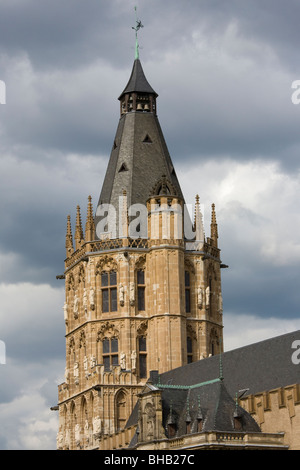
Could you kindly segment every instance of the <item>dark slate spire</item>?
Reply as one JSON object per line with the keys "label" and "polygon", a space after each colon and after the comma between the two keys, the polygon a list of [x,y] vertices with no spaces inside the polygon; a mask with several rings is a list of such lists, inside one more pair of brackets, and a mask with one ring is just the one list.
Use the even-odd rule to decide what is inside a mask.
{"label": "dark slate spire", "polygon": [[[126,191],[128,208],[134,204],[141,204],[145,206],[150,196],[163,193],[154,193],[164,187],[167,193],[183,201],[183,196],[156,112],[156,102],[157,94],[147,81],[139,59],[135,59],[130,79],[120,97],[120,118],[98,204],[98,208],[104,204],[110,204],[115,208],[117,224],[119,219],[118,211],[120,198]],[[97,225],[101,219],[96,213],[95,221],[96,231],[96,238],[100,238],[101,231],[97,230]],[[117,226],[116,234],[112,234],[112,238],[118,237],[119,230]]]}
{"label": "dark slate spire", "polygon": [[125,88],[119,98],[120,101],[124,95],[128,93],[145,93],[154,95],[155,97],[159,96],[157,94],[150,85],[145,76],[141,63],[139,59],[135,59],[133,66],[131,75],[129,80]]}

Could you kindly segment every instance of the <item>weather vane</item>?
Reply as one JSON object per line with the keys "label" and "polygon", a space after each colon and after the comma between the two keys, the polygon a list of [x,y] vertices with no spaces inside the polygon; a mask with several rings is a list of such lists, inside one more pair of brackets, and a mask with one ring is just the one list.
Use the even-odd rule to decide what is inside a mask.
{"label": "weather vane", "polygon": [[136,39],[135,54],[135,59],[139,59],[139,50],[138,37],[138,33],[139,29],[144,27],[141,21],[142,20],[138,20],[137,15],[137,8],[136,6],[134,7],[136,14],[136,26],[131,28],[135,30]]}

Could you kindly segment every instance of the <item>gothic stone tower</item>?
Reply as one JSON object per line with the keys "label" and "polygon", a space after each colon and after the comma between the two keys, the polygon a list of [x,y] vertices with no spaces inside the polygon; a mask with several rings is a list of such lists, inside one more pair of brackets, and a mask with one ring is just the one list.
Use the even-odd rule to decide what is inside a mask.
{"label": "gothic stone tower", "polygon": [[128,84],[120,96],[120,118],[98,205],[94,216],[91,196],[88,200],[86,221],[84,233],[79,206],[77,210],[74,238],[72,233],[70,215],[67,222],[65,270],[65,294],[64,315],[66,331],[66,359],[65,382],[59,386],[59,430],[57,438],[57,449],[92,449],[101,447],[101,436],[111,434],[123,428],[151,371],[164,372],[222,351],[222,303],[220,270],[221,264],[215,208],[212,204],[210,236],[205,238],[199,200],[196,195],[194,222],[189,225],[190,218],[184,210],[185,202],[157,117],[157,94],[149,84],[144,74],[140,60],[136,57]]}

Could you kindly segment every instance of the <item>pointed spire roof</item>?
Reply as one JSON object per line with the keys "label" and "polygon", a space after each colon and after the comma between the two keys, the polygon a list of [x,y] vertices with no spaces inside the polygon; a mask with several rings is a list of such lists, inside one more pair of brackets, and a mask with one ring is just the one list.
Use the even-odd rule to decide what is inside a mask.
{"label": "pointed spire roof", "polygon": [[[159,188],[163,178],[172,195],[183,201],[183,196],[156,112],[155,102],[157,95],[148,82],[145,76],[139,59],[135,59],[130,79],[119,99],[125,106],[120,118],[99,199],[97,208],[107,205],[113,206],[116,211],[116,219],[117,235],[119,231],[119,199],[126,190],[128,208],[134,204],[141,204],[146,207],[147,200],[153,195],[153,188]],[[96,210],[95,222],[96,232],[96,238],[99,237],[98,225],[103,216]],[[141,109],[148,100],[149,107]],[[141,100],[139,94],[143,95]]]}
{"label": "pointed spire roof", "polygon": [[125,88],[118,99],[120,100],[124,94],[136,92],[137,93],[147,93],[155,95],[156,98],[158,95],[150,85],[144,73],[140,60],[137,58],[134,62],[130,78]]}

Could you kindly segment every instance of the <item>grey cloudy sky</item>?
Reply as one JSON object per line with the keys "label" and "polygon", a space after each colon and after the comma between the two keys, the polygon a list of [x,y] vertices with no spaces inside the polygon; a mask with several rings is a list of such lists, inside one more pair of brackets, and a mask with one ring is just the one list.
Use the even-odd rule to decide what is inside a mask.
{"label": "grey cloudy sky", "polygon": [[136,0],[0,0],[0,79],[6,83],[6,105],[0,105],[0,191],[1,203],[0,256],[0,339],[6,343],[6,364],[0,364],[0,449],[38,449],[55,448],[58,415],[48,409],[57,403],[57,384],[63,380],[65,347],[63,313],[64,292],[62,282],[54,278],[64,270],[66,216],[70,214],[74,222],[76,205],[80,204],[84,221],[88,194],[97,202],[119,118],[119,96],[129,79],[134,57],[135,4],[144,27],[140,35],[140,55],[145,74],[158,95],[158,116],[187,202],[192,204],[197,192],[204,207],[204,219],[208,232],[210,203],[216,203],[222,260],[231,267],[223,272],[224,320],[225,350],[300,328],[299,307],[300,216],[299,211],[300,171],[300,106],[292,103],[292,82],[300,79],[300,4],[298,0]]}

